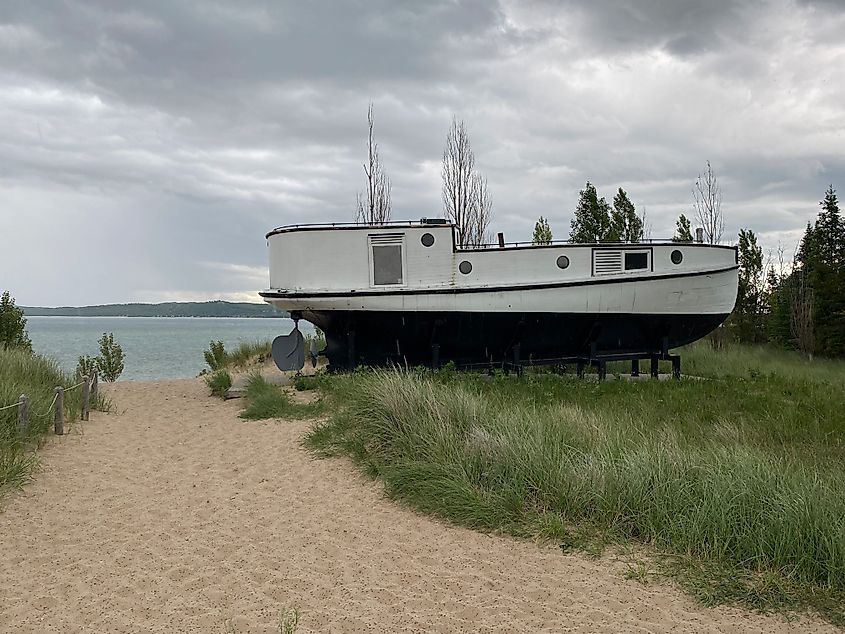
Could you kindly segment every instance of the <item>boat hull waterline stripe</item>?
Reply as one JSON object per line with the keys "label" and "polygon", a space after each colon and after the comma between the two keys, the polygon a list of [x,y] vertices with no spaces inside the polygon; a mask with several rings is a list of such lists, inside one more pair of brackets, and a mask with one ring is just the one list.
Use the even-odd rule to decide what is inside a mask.
{"label": "boat hull waterline stripe", "polygon": [[522,285],[474,287],[459,287],[416,289],[403,289],[348,291],[327,291],[291,292],[275,290],[267,290],[259,292],[260,296],[267,299],[343,298],[348,297],[426,295],[511,292],[610,284],[621,284],[713,275],[737,270],[738,265],[723,268],[703,271],[631,277],[618,277]]}

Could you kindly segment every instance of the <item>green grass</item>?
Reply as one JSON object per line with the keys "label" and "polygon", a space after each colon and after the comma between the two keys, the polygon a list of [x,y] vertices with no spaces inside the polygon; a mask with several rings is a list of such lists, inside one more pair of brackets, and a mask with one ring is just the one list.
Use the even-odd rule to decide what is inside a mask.
{"label": "green grass", "polygon": [[200,374],[206,374],[210,371],[214,372],[227,369],[242,369],[254,365],[262,363],[271,357],[272,342],[268,340],[243,341],[233,350],[227,352],[222,341],[211,341],[209,347],[204,353],[204,357],[210,369],[206,369]]}
{"label": "green grass", "polygon": [[320,415],[324,410],[324,402],[320,400],[310,403],[295,403],[287,392],[280,387],[269,383],[261,374],[255,373],[250,376],[247,382],[245,396],[246,405],[240,415],[241,418],[252,420],[275,418],[288,419],[305,419]]}
{"label": "green grass", "polygon": [[218,370],[210,374],[206,375],[205,379],[206,383],[210,389],[212,394],[221,398],[225,398],[228,391],[232,385],[232,378],[230,374],[227,370]]}
{"label": "green grass", "polygon": [[[69,387],[79,382],[60,369],[57,363],[43,357],[18,350],[5,350],[0,347],[0,407],[17,402],[21,394],[26,394],[30,400],[28,425],[25,434],[20,434],[17,427],[17,407],[0,411],[0,497],[11,488],[20,487],[29,480],[37,464],[33,451],[53,429],[54,411],[52,406],[55,386]],[[65,391],[64,400],[67,421],[78,419],[81,409],[81,389]],[[101,397],[97,409],[106,409],[105,400]]]}
{"label": "green grass", "polygon": [[[595,382],[548,374],[489,378],[471,374],[385,371],[361,372],[321,380],[321,386],[335,406],[330,420],[316,424],[305,443],[319,455],[350,455],[367,473],[382,480],[391,495],[417,509],[465,526],[524,537],[558,540],[561,546],[594,549],[606,544],[646,544],[656,566],[706,603],[736,603],[758,609],[815,610],[837,624],[845,622],[845,362],[805,362],[795,354],[741,347],[715,352],[697,345],[683,352],[686,373],[709,377],[705,380],[623,382]],[[638,567],[632,575],[645,576]]]}
{"label": "green grass", "polygon": [[233,350],[227,353],[227,367],[238,369],[243,368],[256,363],[262,363],[271,357],[271,350],[272,342],[268,340],[256,340],[254,341],[242,342]]}

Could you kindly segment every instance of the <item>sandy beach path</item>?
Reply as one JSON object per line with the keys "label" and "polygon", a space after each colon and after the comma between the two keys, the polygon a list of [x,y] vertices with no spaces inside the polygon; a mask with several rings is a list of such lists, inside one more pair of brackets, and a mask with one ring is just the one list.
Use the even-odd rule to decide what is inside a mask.
{"label": "sandy beach path", "polygon": [[346,460],[314,460],[299,445],[309,422],[241,421],[237,416],[240,403],[211,399],[198,379],[152,383],[127,382],[108,387],[117,413],[93,413],[83,432],[51,440],[41,454],[43,467],[32,484],[6,500],[0,513],[0,632],[277,632],[280,611],[295,607],[302,614],[298,632],[336,631],[693,632],[744,632],[835,631],[817,620],[787,621],[728,608],[704,609],[673,587],[624,580],[622,563],[562,552],[557,548],[479,534],[422,517],[385,499],[378,484],[360,477]]}

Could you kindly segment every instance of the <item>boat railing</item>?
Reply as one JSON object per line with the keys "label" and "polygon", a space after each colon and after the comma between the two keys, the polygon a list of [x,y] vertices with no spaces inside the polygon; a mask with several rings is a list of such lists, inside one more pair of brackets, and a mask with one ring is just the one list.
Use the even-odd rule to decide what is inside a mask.
{"label": "boat railing", "polygon": [[302,229],[337,228],[368,228],[391,227],[417,227],[432,226],[434,227],[453,226],[449,221],[441,218],[424,218],[414,221],[410,220],[392,221],[387,221],[375,223],[363,222],[302,223],[278,226],[267,233],[268,235],[278,232]]}
{"label": "boat railing", "polygon": [[572,242],[568,240],[555,240],[538,243],[531,241],[503,241],[491,243],[485,243],[477,245],[466,245],[457,249],[465,251],[480,250],[486,250],[500,248],[528,247],[567,246],[594,246],[599,245],[616,246],[634,246],[642,244],[655,245],[678,244],[700,244],[693,241],[678,241],[670,239],[650,238],[635,242],[617,241],[605,241],[585,243],[577,242]]}

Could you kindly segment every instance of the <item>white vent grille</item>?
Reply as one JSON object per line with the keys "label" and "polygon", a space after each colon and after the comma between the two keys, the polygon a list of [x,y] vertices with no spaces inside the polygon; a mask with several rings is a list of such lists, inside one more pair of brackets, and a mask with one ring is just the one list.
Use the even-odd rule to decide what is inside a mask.
{"label": "white vent grille", "polygon": [[404,234],[398,233],[394,233],[392,234],[373,234],[369,235],[369,240],[372,245],[391,245],[402,244]]}
{"label": "white vent grille", "polygon": [[622,251],[618,250],[611,250],[601,249],[593,251],[593,271],[594,275],[604,275],[618,273],[622,271]]}

